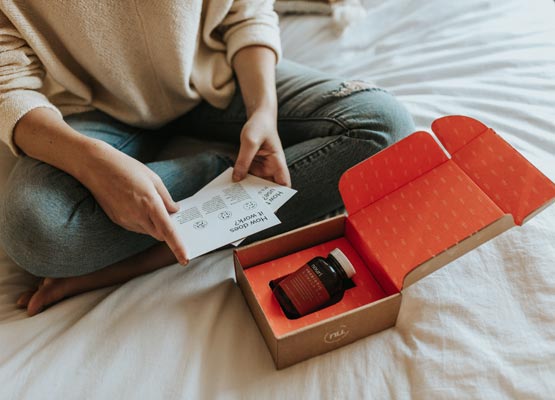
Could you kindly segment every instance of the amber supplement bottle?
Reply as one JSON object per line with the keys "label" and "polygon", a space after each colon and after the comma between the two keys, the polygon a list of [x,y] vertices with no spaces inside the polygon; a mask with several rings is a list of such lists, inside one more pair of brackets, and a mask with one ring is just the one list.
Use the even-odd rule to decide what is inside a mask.
{"label": "amber supplement bottle", "polygon": [[288,318],[294,319],[308,314],[320,308],[337,295],[345,291],[344,282],[352,277],[356,272],[350,261],[341,250],[336,248],[330,252],[327,258],[315,257],[296,271],[286,277],[273,286],[273,293]]}

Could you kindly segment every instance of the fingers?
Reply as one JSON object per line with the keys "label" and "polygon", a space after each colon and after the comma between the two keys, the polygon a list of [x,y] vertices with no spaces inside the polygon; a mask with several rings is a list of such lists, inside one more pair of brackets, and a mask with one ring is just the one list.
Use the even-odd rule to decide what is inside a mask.
{"label": "fingers", "polygon": [[252,161],[256,154],[259,148],[258,144],[249,139],[242,140],[239,152],[234,168],[232,179],[236,182],[242,180],[247,174],[251,165]]}
{"label": "fingers", "polygon": [[256,176],[272,181],[284,186],[291,187],[291,182],[290,173],[284,157],[282,154],[272,154],[265,157],[259,156],[255,156],[249,172]]}
{"label": "fingers", "polygon": [[289,173],[288,171],[279,171],[274,177],[274,181],[278,184],[284,186],[291,187],[291,182],[290,178]]}
{"label": "fingers", "polygon": [[173,200],[169,192],[161,179],[158,177],[154,182],[155,187],[163,202],[166,209],[169,213],[173,213],[179,211],[179,205],[175,202]]}
{"label": "fingers", "polygon": [[[153,224],[159,240],[165,242],[171,250],[180,264],[185,265],[189,262],[188,261],[185,248],[176,232],[172,223],[167,213],[162,210],[158,210],[158,213],[155,212],[150,219],[151,223]],[[165,208],[169,213],[173,213],[179,211],[179,205],[175,202],[173,200],[169,192],[160,178],[155,181],[155,186]]]}
{"label": "fingers", "polygon": [[154,189],[150,194],[146,195],[136,204],[134,209],[118,214],[111,212],[109,208],[106,208],[108,215],[113,222],[130,231],[151,236],[157,240],[166,243],[180,264],[186,265],[188,261],[184,245],[179,238],[174,228],[168,213],[178,211],[179,207],[171,198],[169,193],[159,178],[151,180],[154,185]]}
{"label": "fingers", "polygon": [[152,236],[156,237],[157,239],[165,242],[171,250],[180,264],[185,265],[189,262],[188,261],[185,248],[178,235],[164,206],[161,201],[151,209],[150,218],[154,227],[154,231]]}
{"label": "fingers", "polygon": [[274,182],[276,182],[276,183],[284,186],[291,187],[291,180],[289,171],[286,163],[285,160],[281,160],[280,165],[277,170],[273,177]]}
{"label": "fingers", "polygon": [[140,230],[143,231],[139,233],[141,233],[149,235],[161,242],[165,241],[163,237],[159,232],[156,226],[152,220],[150,216],[148,216],[148,221],[141,225]]}

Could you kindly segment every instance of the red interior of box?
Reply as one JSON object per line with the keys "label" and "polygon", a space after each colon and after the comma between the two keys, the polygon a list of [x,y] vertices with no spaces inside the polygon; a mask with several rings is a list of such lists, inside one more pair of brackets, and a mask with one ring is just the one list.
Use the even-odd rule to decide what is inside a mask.
{"label": "red interior of box", "polygon": [[[432,126],[434,131],[444,146],[453,156],[450,160],[431,136],[425,132],[415,133],[346,171],[341,178],[339,188],[349,215],[346,221],[344,237],[247,269],[245,273],[276,335],[280,335],[331,317],[398,292],[402,289],[404,277],[416,267],[507,214],[512,214],[516,224],[521,224],[528,215],[555,197],[555,185],[507,143],[479,121],[467,117],[451,116],[436,120]],[[353,279],[357,287],[349,290],[342,301],[325,309],[296,320],[286,318],[268,286],[269,281],[292,272],[316,255],[325,256],[335,247],[342,249],[355,265],[357,273]]]}
{"label": "red interior of box", "polygon": [[[363,262],[351,245],[345,238],[338,238],[268,262],[246,269],[245,274],[252,288],[256,298],[263,310],[274,332],[278,336],[332,317],[373,302],[385,297],[384,292],[365,266]],[[352,279],[355,287],[348,289],[340,302],[300,318],[291,320],[286,317],[277,301],[274,297],[269,286],[270,281],[293,272],[299,268],[311,259],[317,256],[327,257],[330,251],[336,248],[341,249],[353,264],[357,272]]]}

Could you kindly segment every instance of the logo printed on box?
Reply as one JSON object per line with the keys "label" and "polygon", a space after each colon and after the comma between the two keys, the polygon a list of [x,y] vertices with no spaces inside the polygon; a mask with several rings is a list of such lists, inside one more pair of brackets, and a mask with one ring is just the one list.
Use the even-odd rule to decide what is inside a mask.
{"label": "logo printed on box", "polygon": [[340,341],[347,337],[350,332],[346,325],[341,325],[336,329],[332,331],[328,332],[324,335],[324,342],[327,343],[335,343]]}

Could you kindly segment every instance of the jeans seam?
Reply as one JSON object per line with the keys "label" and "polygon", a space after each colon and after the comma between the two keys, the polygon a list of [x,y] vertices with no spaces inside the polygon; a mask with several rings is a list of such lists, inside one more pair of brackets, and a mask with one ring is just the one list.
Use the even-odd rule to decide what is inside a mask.
{"label": "jeans seam", "polygon": [[292,161],[288,165],[289,168],[295,168],[297,164],[303,161],[313,155],[321,152],[326,148],[335,146],[341,140],[347,137],[350,131],[347,131],[342,134],[338,135],[333,139],[327,142],[316,148],[312,149],[312,151],[304,154],[298,158]]}
{"label": "jeans seam", "polygon": [[[292,121],[323,122],[321,121],[328,122],[332,122],[336,124],[343,129],[348,129],[344,122],[335,117],[316,116],[318,117],[292,117],[278,118],[277,123]],[[233,117],[225,120],[221,120],[211,121],[210,124],[214,124],[223,125],[231,123],[246,123],[245,119],[240,119]]]}
{"label": "jeans seam", "polygon": [[224,156],[216,152],[209,152],[212,154],[217,158],[224,162],[225,163],[231,165],[229,166],[233,166],[233,161],[230,157]]}
{"label": "jeans seam", "polygon": [[[134,127],[134,130],[126,133],[127,137],[122,141],[118,141],[117,143],[113,143],[105,142],[117,149],[117,150],[121,150],[131,142],[136,139],[139,134],[147,131],[146,129],[138,127]],[[120,124],[124,125],[126,124],[104,113],[97,109],[92,110],[79,113],[72,114],[67,117],[72,118],[80,118],[83,114],[92,113],[100,113],[101,117],[102,118],[106,117],[110,120],[115,120],[116,124]],[[108,135],[113,133],[109,130],[107,130]],[[85,132],[81,134],[88,136]],[[68,125],[72,126],[71,123]]]}
{"label": "jeans seam", "polygon": [[284,121],[306,121],[313,122],[315,121],[322,122],[322,121],[335,123],[337,125],[344,130],[348,130],[347,126],[344,122],[339,119],[335,117],[327,117],[324,116],[320,117],[289,117],[281,119],[278,119],[278,123]]}
{"label": "jeans seam", "polygon": [[[279,117],[278,115],[277,121],[278,125],[280,122],[297,121],[320,122],[330,122],[334,123],[340,127],[345,130],[349,130],[346,121],[338,117],[331,117],[323,115],[319,116],[293,116]],[[232,116],[224,120],[219,120],[211,121],[210,123],[219,125],[233,123],[245,123],[247,119],[246,116],[239,117],[235,116]],[[393,94],[387,90],[382,88],[377,87],[358,91],[343,97],[343,98],[347,98],[361,94],[367,92],[373,92],[377,91],[393,96]]]}
{"label": "jeans seam", "polygon": [[129,135],[123,142],[118,144],[114,146],[115,149],[120,150],[120,151],[130,143],[136,139],[140,134],[145,132],[145,130],[141,128],[139,128],[134,131],[128,134]]}

